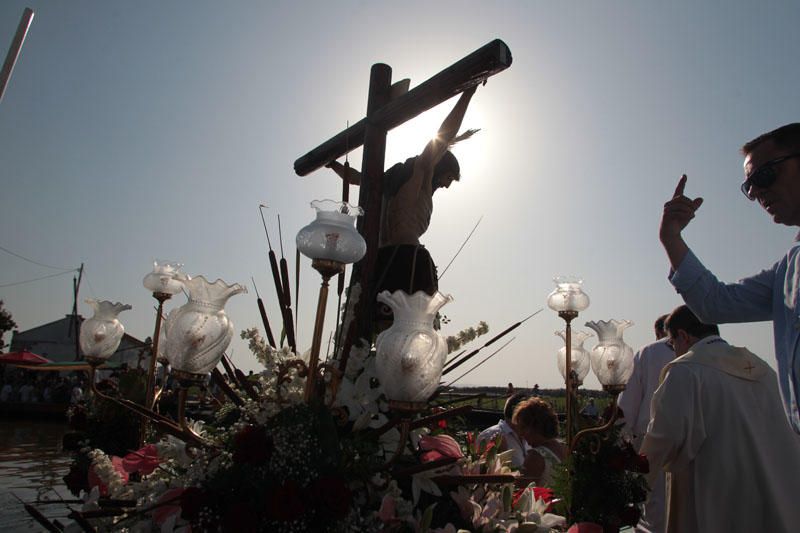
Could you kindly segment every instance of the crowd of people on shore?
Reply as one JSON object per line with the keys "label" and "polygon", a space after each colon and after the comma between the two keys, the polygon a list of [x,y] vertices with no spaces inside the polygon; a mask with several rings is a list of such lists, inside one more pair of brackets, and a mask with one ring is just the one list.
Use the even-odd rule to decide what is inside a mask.
{"label": "crowd of people on shore", "polygon": [[86,391],[83,376],[62,376],[57,374],[26,371],[15,372],[7,372],[2,379],[0,387],[0,403],[16,403],[31,404],[35,403],[74,404],[79,403],[83,398]]}

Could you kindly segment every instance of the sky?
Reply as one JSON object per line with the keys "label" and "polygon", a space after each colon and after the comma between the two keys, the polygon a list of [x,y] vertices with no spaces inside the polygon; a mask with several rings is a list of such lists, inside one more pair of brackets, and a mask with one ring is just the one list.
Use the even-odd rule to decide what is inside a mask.
{"label": "sky", "polygon": [[[423,241],[442,271],[481,216],[483,221],[440,282],[440,290],[455,297],[442,311],[451,321],[441,330],[446,336],[485,320],[491,328],[473,347],[542,307],[546,309],[514,331],[512,343],[457,384],[559,387],[556,357],[563,323],[544,303],[557,275],[581,276],[592,304],[572,324],[582,331],[585,320],[630,319],[624,338],[634,349],[653,340],[652,322],[682,302],[667,281],[668,263],[657,237],[661,211],[682,173],[689,175],[686,194],[706,199],[684,235],[691,248],[720,279],[733,281],[771,266],[792,244],[796,230],[778,225],[738,191],[742,176],[740,145],[759,134],[796,120],[800,113],[798,56],[800,3],[785,1],[506,1],[323,2],[172,0],[164,2],[4,0],[0,5],[0,49],[5,55],[25,6],[36,14],[0,108],[0,297],[22,331],[58,319],[72,310],[72,275],[63,271],[85,265],[79,312],[91,316],[85,297],[121,301],[134,307],[119,316],[128,333],[142,339],[152,334],[156,302],[141,284],[156,258],[183,261],[185,273],[249,285],[249,294],[231,297],[226,309],[237,331],[228,351],[241,369],[260,369],[238,332],[261,323],[250,276],[254,278],[274,325],[278,314],[258,205],[263,202],[272,245],[280,257],[277,218],[280,214],[284,252],[293,273],[296,232],[314,218],[311,200],[340,197],[340,182],[329,169],[298,178],[293,161],[365,115],[370,66],[382,62],[392,67],[394,81],[410,77],[412,88],[497,37],[509,45],[514,63],[477,90],[461,127],[482,130],[454,150],[462,166],[462,181],[434,195],[434,215]],[[388,133],[386,166],[420,153],[454,103],[454,98]],[[301,267],[298,338],[301,350],[310,347],[320,277],[305,258]],[[746,345],[775,367],[771,323],[722,326],[722,334],[733,344]],[[325,340],[336,319],[336,297],[328,299]],[[351,165],[361,167],[361,150],[348,154]],[[166,304],[167,312],[186,301],[178,296]],[[600,388],[591,374],[585,386]],[[487,347],[473,361],[493,353]]]}

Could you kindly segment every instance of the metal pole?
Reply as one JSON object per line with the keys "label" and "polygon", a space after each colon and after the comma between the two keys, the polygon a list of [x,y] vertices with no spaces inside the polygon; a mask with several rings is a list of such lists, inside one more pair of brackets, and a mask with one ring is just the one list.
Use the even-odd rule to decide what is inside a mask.
{"label": "metal pole", "polygon": [[33,10],[29,8],[25,8],[10,48],[8,52],[0,74],[0,102],[2,100],[4,93],[28,31],[34,16]]}
{"label": "metal pole", "polygon": [[575,311],[560,311],[559,315],[566,323],[566,332],[565,347],[566,351],[565,366],[565,378],[566,394],[565,398],[566,420],[566,440],[567,448],[571,449],[573,434],[572,406],[573,402],[573,380],[571,360],[571,321],[579,314]]}

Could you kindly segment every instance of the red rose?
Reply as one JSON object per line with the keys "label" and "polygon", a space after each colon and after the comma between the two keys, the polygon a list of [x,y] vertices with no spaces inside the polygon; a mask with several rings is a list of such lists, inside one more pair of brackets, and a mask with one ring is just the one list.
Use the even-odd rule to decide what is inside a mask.
{"label": "red rose", "polygon": [[267,462],[271,456],[274,445],[272,440],[263,426],[247,426],[235,435],[233,443],[233,462],[240,464],[261,465]]}
{"label": "red rose", "polygon": [[631,526],[631,527],[635,526],[639,521],[641,516],[641,512],[638,506],[629,506],[624,509],[619,513],[619,517],[623,525]]}
{"label": "red rose", "polygon": [[646,456],[642,454],[638,454],[628,458],[625,468],[630,471],[635,472],[646,474],[650,472],[649,462]]}
{"label": "red rose", "polygon": [[330,476],[323,476],[315,481],[311,486],[309,490],[310,494],[310,501],[315,502],[324,517],[336,520],[341,520],[345,518],[350,510],[352,499],[352,494],[344,479]]}
{"label": "red rose", "polygon": [[258,514],[247,504],[243,502],[237,502],[228,506],[224,514],[223,531],[230,531],[240,533],[254,533],[258,531],[259,521]]}
{"label": "red rose", "polygon": [[279,521],[291,521],[300,518],[305,511],[302,492],[296,483],[288,479],[282,486],[272,488],[267,494],[266,501],[268,515],[273,519]]}
{"label": "red rose", "polygon": [[617,471],[623,471],[626,466],[626,455],[623,450],[618,449],[614,448],[610,453],[607,459],[607,467],[612,470]]}
{"label": "red rose", "polygon": [[188,487],[183,492],[180,499],[181,511],[181,517],[190,522],[196,522],[199,517],[201,510],[211,506],[213,500],[210,493],[204,489],[196,487]]}
{"label": "red rose", "polygon": [[71,466],[69,472],[62,478],[65,484],[72,494],[79,495],[81,491],[89,492],[91,488],[89,484],[87,465],[84,463],[74,462]]}

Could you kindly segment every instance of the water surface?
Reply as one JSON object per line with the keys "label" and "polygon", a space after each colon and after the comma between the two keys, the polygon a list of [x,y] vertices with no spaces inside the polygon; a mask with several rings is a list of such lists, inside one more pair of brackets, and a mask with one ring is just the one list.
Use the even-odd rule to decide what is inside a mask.
{"label": "water surface", "polygon": [[[24,509],[19,500],[30,503],[42,500],[74,499],[65,487],[61,478],[68,472],[72,454],[61,450],[61,440],[64,433],[68,431],[67,423],[56,421],[37,421],[0,418],[0,531],[6,532],[17,531],[39,531],[43,528],[32,519]],[[69,521],[64,518],[68,511],[64,505],[56,504],[37,504],[37,509],[49,518],[59,518],[63,524]]]}

